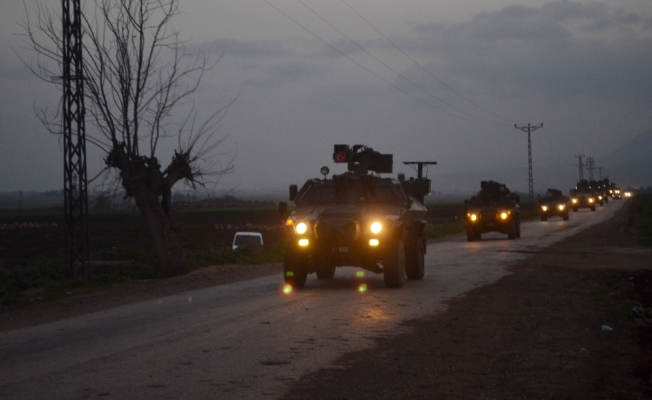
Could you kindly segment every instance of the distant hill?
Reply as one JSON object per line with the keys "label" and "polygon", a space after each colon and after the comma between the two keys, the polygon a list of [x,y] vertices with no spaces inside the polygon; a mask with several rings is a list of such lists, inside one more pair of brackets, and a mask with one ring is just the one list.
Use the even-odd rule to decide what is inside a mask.
{"label": "distant hill", "polygon": [[620,147],[597,160],[597,164],[603,167],[603,176],[607,177],[622,187],[635,186],[652,186],[652,131],[648,131],[637,136]]}

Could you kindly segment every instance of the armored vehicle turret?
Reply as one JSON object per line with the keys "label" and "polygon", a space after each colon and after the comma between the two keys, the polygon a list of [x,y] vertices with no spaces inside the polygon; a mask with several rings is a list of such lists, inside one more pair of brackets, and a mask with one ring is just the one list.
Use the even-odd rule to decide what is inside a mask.
{"label": "armored vehicle turret", "polygon": [[[335,145],[333,156],[334,163],[347,163],[347,172],[327,178],[329,171],[327,167],[322,168],[323,178],[308,179],[299,191],[296,185],[290,185],[290,199],[297,206],[287,217],[285,224],[288,237],[284,263],[284,281],[296,287],[304,287],[308,274],[315,273],[318,279],[328,279],[333,277],[337,267],[348,266],[359,267],[375,273],[382,273],[387,287],[403,287],[405,278],[419,280],[424,277],[424,256],[426,249],[425,231],[427,210],[423,203],[423,198],[430,193],[430,180],[420,175],[403,182],[389,178],[384,178],[379,175],[393,172],[393,155],[381,154],[366,146]],[[420,172],[423,164],[437,164],[434,162],[418,162]],[[282,209],[288,205],[280,204]]]}

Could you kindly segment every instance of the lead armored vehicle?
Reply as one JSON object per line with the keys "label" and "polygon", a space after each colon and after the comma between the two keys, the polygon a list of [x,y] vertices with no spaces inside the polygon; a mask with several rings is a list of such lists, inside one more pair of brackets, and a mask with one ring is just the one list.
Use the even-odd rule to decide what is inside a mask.
{"label": "lead armored vehicle", "polygon": [[[423,164],[436,164],[436,162],[413,162],[419,166],[419,176],[403,182],[379,176],[385,173],[392,173],[393,155],[381,154],[363,145],[335,145],[333,158],[336,163],[348,163],[348,172],[327,178],[328,168],[322,167],[323,178],[308,179],[299,191],[296,185],[290,185],[290,199],[296,206],[286,219],[285,225],[288,237],[284,263],[284,281],[296,287],[304,287],[308,274],[315,273],[318,279],[328,279],[333,277],[338,266],[354,266],[383,275],[386,286],[395,288],[403,286],[405,278],[419,280],[424,277],[425,231],[427,210],[423,203],[424,197],[430,193],[430,180],[421,176]],[[279,206],[282,213],[288,205],[282,202]]]}
{"label": "lead armored vehicle", "polygon": [[541,221],[547,221],[548,217],[556,216],[561,217],[565,220],[569,220],[568,197],[563,195],[562,191],[557,189],[551,189],[549,188],[544,197],[540,199],[540,215]]}
{"label": "lead armored vehicle", "polygon": [[481,181],[481,189],[476,195],[465,201],[467,230],[467,240],[470,241],[480,240],[483,233],[494,231],[507,234],[509,239],[514,239],[520,236],[520,217],[519,196],[513,193],[503,184],[493,181]]}

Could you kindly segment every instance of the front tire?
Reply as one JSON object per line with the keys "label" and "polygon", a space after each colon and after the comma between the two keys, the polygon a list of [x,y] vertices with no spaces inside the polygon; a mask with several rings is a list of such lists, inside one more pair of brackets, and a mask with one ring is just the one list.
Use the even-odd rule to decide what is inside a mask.
{"label": "front tire", "polygon": [[472,229],[474,228],[470,226],[468,227],[467,228],[467,241],[471,242],[477,240],[475,229]]}
{"label": "front tire", "polygon": [[569,214],[567,210],[566,212],[563,216],[563,220],[566,221],[570,220],[569,219]]}
{"label": "front tire", "polygon": [[406,274],[408,279],[413,280],[420,280],[425,276],[424,242],[421,238],[417,238],[413,246],[406,246]]}
{"label": "front tire", "polygon": [[293,248],[287,248],[285,253],[284,264],[284,271],[283,271],[285,283],[291,285],[296,288],[300,288],[304,287],[307,279],[306,265],[307,263],[307,256],[300,254]]}
{"label": "front tire", "polygon": [[398,240],[392,240],[388,245],[383,258],[383,275],[386,287],[391,288],[401,288],[404,284],[406,269],[406,264],[405,249],[402,241]]}
{"label": "front tire", "polygon": [[542,223],[543,222],[547,221],[547,216],[546,216],[542,214],[540,220],[541,218]]}
{"label": "front tire", "polygon": [[510,239],[511,240],[516,238],[516,221],[514,220],[512,220],[510,225],[507,230],[508,239]]}
{"label": "front tire", "polygon": [[591,211],[595,211],[596,209],[595,205],[592,205],[590,208]]}

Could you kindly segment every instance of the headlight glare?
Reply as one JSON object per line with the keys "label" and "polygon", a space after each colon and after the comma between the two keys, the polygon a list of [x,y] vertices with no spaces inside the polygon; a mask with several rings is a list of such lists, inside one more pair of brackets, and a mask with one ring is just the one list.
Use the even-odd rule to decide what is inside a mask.
{"label": "headlight glare", "polygon": [[375,234],[377,234],[381,232],[382,228],[382,223],[378,222],[373,222],[370,227],[371,232]]}
{"label": "headlight glare", "polygon": [[296,225],[295,230],[297,234],[303,234],[307,232],[308,227],[306,223],[305,222],[301,222]]}

